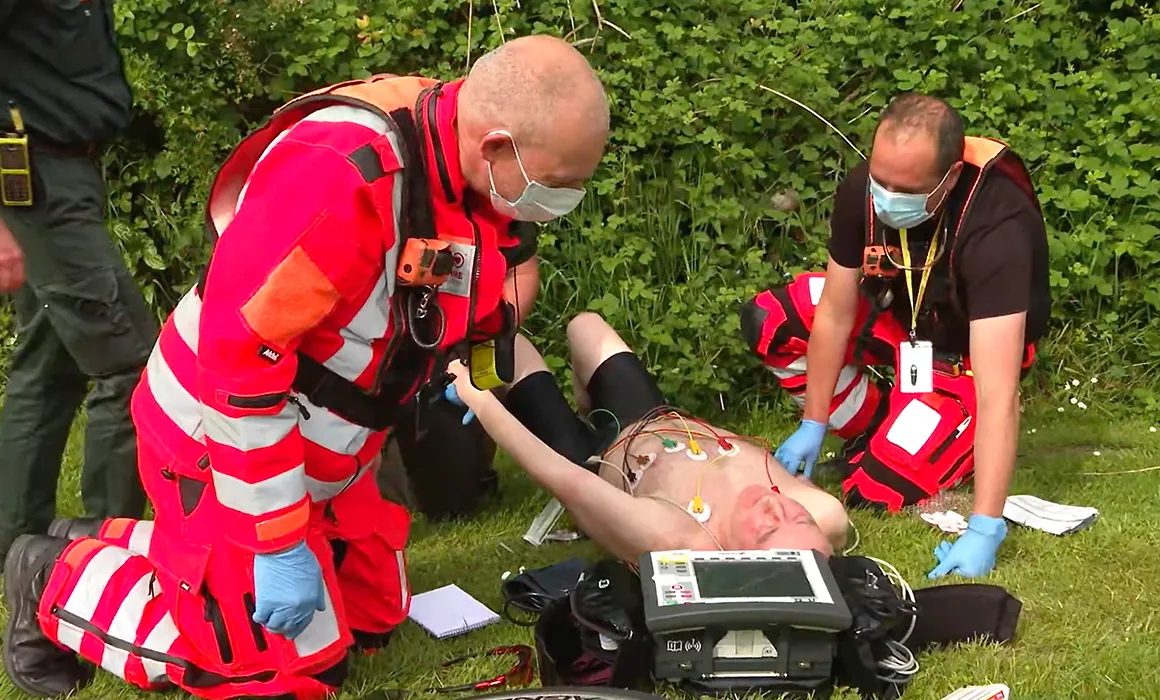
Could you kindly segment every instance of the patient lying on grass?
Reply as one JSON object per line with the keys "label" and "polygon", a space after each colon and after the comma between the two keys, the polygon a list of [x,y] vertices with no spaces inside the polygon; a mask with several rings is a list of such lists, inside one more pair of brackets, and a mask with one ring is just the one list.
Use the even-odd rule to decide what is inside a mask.
{"label": "patient lying on grass", "polygon": [[[474,411],[485,430],[529,475],[561,502],[579,528],[603,548],[624,560],[635,561],[642,553],[670,549],[815,549],[828,556],[845,543],[849,522],[839,500],[809,483],[789,475],[765,448],[683,414],[667,405],[652,376],[613,329],[597,314],[583,313],[567,326],[576,404],[588,418],[587,424],[575,415],[537,351],[523,335],[516,338],[515,375],[502,397],[473,388],[462,364],[452,365],[458,397]],[[687,453],[692,439],[700,455]]]}

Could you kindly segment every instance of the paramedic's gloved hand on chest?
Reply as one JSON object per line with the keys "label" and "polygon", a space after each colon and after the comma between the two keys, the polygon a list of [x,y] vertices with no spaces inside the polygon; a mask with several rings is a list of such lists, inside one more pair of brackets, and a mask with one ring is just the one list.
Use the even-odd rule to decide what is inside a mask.
{"label": "paramedic's gloved hand on chest", "polygon": [[989,573],[994,567],[997,551],[1007,532],[1007,525],[1002,517],[996,518],[973,513],[968,522],[968,529],[952,543],[945,540],[935,548],[934,554],[939,563],[929,574],[929,578],[933,579],[952,573],[957,573],[965,577],[982,577]]}
{"label": "paramedic's gloved hand on chest", "polygon": [[253,620],[267,628],[271,632],[293,640],[309,625],[316,610],[321,611],[325,609],[325,596],[321,568],[314,554],[303,541],[288,550],[270,554],[257,554],[254,559],[255,609]]}
{"label": "paramedic's gloved hand on chest", "polygon": [[827,431],[827,425],[811,420],[803,420],[800,426],[777,450],[774,456],[790,474],[797,474],[800,467],[805,478],[810,479]]}

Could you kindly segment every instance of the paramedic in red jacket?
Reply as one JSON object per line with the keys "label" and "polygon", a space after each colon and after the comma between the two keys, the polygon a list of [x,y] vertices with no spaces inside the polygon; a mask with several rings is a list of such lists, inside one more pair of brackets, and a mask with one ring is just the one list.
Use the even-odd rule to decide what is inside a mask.
{"label": "paramedic in red jacket", "polygon": [[[366,426],[343,391],[402,386],[400,401],[412,401],[427,378],[440,375],[416,338],[439,316],[439,351],[459,350],[467,334],[494,337],[509,265],[503,250],[520,246],[509,233],[513,221],[546,221],[575,208],[602,155],[610,120],[604,90],[586,60],[567,43],[544,36],[510,41],[478,62],[466,79],[445,84],[415,77],[386,77],[333,87],[290,103],[235,150],[215,181],[209,204],[211,227],[219,236],[205,280],[183,298],[165,325],[134,399],[142,480],[156,511],[155,520],[56,521],[51,536],[26,536],[15,543],[5,565],[5,598],[11,612],[3,653],[8,675],[21,690],[40,697],[67,693],[91,680],[93,663],[143,689],[179,688],[203,698],[271,697],[318,698],[337,691],[346,676],[349,649],[379,647],[408,613],[409,591],[404,558],[409,513],[380,497],[372,472],[386,431]],[[439,286],[405,287],[400,242],[425,233],[450,245],[455,268]],[[300,390],[305,366],[328,378],[310,389]]]}

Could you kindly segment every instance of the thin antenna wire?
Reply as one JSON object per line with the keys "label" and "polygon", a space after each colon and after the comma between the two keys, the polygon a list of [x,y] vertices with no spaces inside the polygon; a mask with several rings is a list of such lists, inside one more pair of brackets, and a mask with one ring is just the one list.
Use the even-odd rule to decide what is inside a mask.
{"label": "thin antenna wire", "polygon": [[473,0],[469,0],[469,12],[467,34],[467,42],[465,74],[470,71],[471,63],[472,41],[472,30],[473,12],[474,4]]}
{"label": "thin antenna wire", "polygon": [[502,25],[501,14],[498,5],[497,0],[492,0],[493,9],[495,13],[495,18],[501,37],[501,42],[506,44],[506,36],[505,31]]}
{"label": "thin antenna wire", "polygon": [[803,108],[826,125],[837,134],[865,160],[866,157],[840,130],[814,110],[801,102],[785,94],[771,88],[758,84],[759,88],[777,95]]}

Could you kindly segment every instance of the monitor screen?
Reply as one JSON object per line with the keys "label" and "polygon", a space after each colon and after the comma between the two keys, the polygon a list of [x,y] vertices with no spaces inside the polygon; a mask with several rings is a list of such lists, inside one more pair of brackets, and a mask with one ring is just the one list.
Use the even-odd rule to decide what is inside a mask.
{"label": "monitor screen", "polygon": [[693,568],[701,599],[740,598],[811,598],[816,595],[801,561],[714,561],[710,562],[696,562]]}

